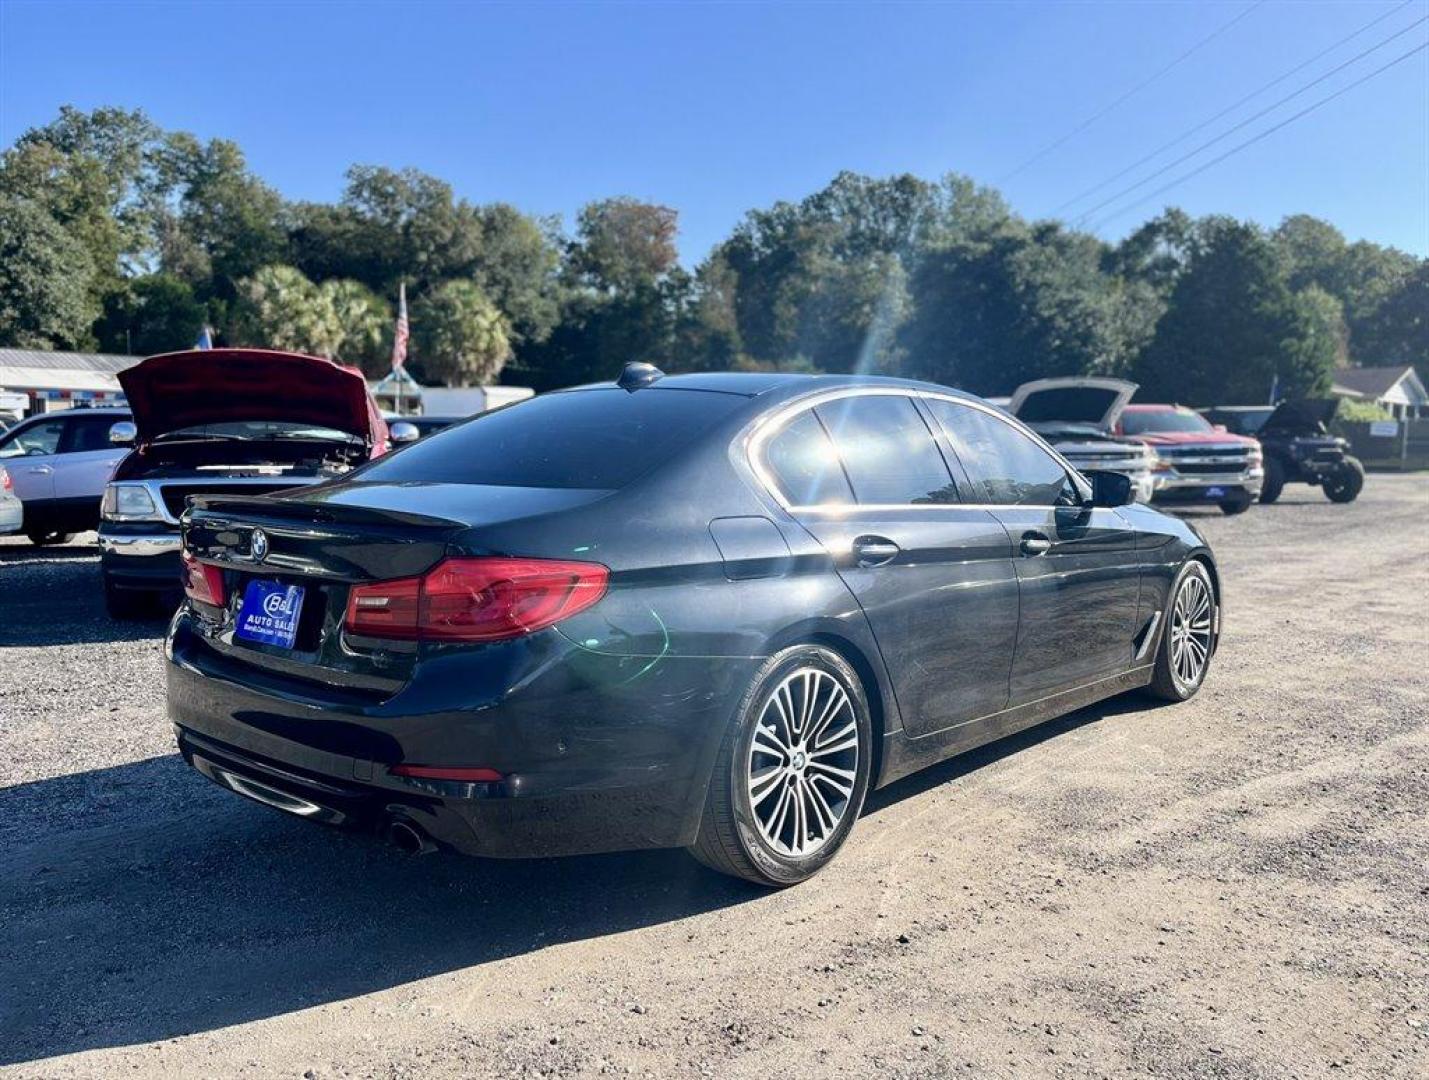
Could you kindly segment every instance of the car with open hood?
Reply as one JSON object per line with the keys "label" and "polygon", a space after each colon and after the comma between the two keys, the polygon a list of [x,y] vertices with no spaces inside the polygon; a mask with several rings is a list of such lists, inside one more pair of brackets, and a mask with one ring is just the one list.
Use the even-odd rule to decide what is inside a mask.
{"label": "car with open hood", "polygon": [[335,478],[383,453],[388,447],[388,430],[359,372],[328,359],[286,352],[243,348],[182,351],[151,357],[118,375],[132,412],[132,421],[112,426],[109,439],[132,447],[116,466],[102,497],[99,534],[106,605],[114,617],[130,617],[151,612],[158,597],[180,590],[180,519],[191,496],[209,494],[267,494]]}
{"label": "car with open hood", "polygon": [[1147,443],[1157,454],[1155,502],[1176,505],[1215,505],[1228,515],[1245,512],[1261,494],[1265,473],[1261,446],[1255,438],[1231,432],[1223,425],[1215,424],[1190,408],[1172,404],[1136,404],[1127,405],[1121,412],[1116,427],[1117,434]]}
{"label": "car with open hood", "polygon": [[1338,408],[1339,398],[1317,399],[1304,398],[1284,401],[1274,406],[1217,406],[1203,411],[1207,421],[1239,435],[1256,437],[1264,452],[1264,481],[1258,497],[1262,503],[1271,503],[1278,499],[1286,483],[1305,483],[1322,488],[1329,500],[1343,504],[1355,500],[1363,487],[1365,476],[1363,464],[1349,452],[1349,441],[1332,434],[1329,429]]}
{"label": "car with open hood", "polygon": [[1137,501],[1151,502],[1155,488],[1153,468],[1156,463],[1155,454],[1139,441],[1120,438],[1115,433],[1116,420],[1138,386],[1134,383],[1118,379],[1095,377],[1070,377],[1035,380],[1018,386],[1005,409],[1043,437],[1078,469],[1112,471],[1129,477]]}

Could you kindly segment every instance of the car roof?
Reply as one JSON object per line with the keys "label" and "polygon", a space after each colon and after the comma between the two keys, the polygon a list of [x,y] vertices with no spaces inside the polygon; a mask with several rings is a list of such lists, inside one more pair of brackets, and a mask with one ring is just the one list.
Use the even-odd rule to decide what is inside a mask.
{"label": "car roof", "polygon": [[[657,390],[674,390],[718,392],[753,398],[776,391],[783,391],[781,397],[803,393],[850,387],[888,387],[931,391],[973,399],[974,395],[938,384],[883,376],[765,372],[711,372],[663,376],[648,386],[630,392]],[[614,381],[581,385],[557,392],[567,392],[618,388]]]}

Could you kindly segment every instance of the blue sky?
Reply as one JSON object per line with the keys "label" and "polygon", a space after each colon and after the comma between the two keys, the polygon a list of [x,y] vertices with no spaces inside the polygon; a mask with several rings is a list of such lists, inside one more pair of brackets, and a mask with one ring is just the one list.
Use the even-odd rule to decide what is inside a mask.
{"label": "blue sky", "polygon": [[[683,259],[695,263],[751,208],[805,196],[846,168],[871,174],[963,172],[1002,188],[1018,212],[1037,218],[1340,39],[1401,1],[1169,3],[734,4],[216,3],[83,3],[0,0],[0,145],[52,118],[61,104],[142,106],[161,126],[237,140],[255,170],[289,198],[335,199],[351,162],[414,166],[450,180],[460,195],[566,218],[588,199],[625,193],[679,209]],[[1420,53],[1159,198],[1100,225],[1112,240],[1167,203],[1272,223],[1301,210],[1330,219],[1347,234],[1429,254],[1429,55]],[[1429,0],[1411,4],[1103,194],[1108,194],[1428,13]],[[1143,194],[1429,38],[1427,22],[1139,192]],[[1053,151],[1009,178],[1017,167],[1248,10],[1244,17]]]}

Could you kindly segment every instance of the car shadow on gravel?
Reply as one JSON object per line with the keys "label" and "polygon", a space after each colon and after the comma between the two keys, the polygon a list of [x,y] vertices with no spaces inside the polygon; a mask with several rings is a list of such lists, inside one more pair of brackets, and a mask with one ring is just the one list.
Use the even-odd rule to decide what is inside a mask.
{"label": "car shadow on gravel", "polygon": [[[86,1050],[155,1041],[251,1021],[385,989],[554,945],[660,924],[767,896],[763,890],[702,868],[680,851],[663,851],[511,862],[443,855],[413,859],[368,837],[311,825],[237,799],[199,779],[174,755],[0,789],[0,1065]],[[865,813],[872,814],[1053,737],[1146,703],[1124,698],[1099,704],[923,771],[872,795]]]}
{"label": "car shadow on gravel", "polygon": [[85,546],[38,547],[6,545],[0,547],[0,646],[39,646],[134,641],[161,637],[167,625],[168,612],[146,620],[114,620],[105,611],[97,548]]}

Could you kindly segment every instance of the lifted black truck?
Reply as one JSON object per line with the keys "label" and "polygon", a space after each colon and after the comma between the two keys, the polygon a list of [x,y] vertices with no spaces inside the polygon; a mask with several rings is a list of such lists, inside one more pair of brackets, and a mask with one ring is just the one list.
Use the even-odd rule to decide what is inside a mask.
{"label": "lifted black truck", "polygon": [[1219,406],[1202,411],[1213,424],[1223,425],[1229,432],[1256,437],[1263,447],[1265,476],[1259,499],[1261,503],[1274,503],[1287,483],[1303,483],[1320,486],[1331,501],[1341,503],[1353,502],[1363,488],[1365,473],[1362,463],[1349,453],[1347,440],[1331,434],[1328,428],[1338,407],[1338,398],[1289,400],[1276,406]]}

